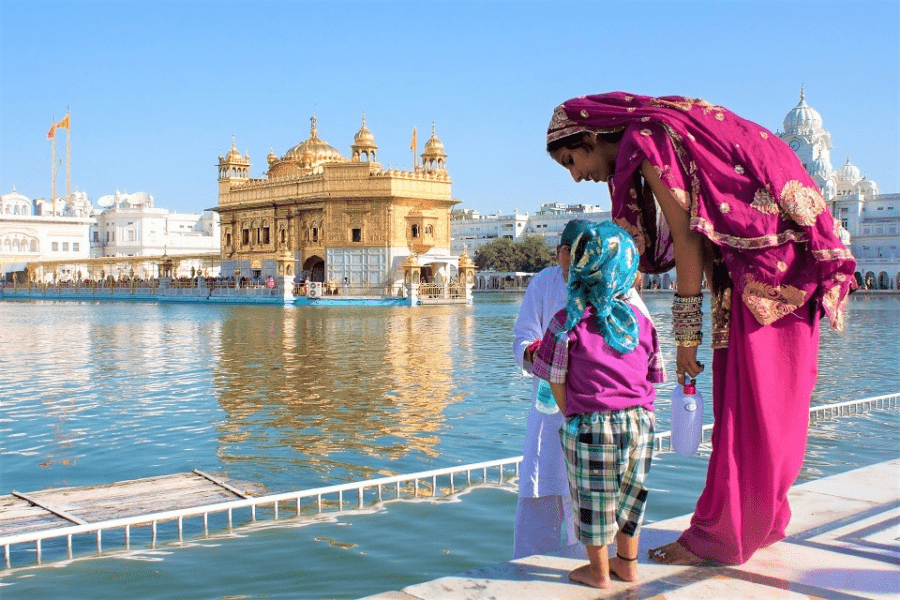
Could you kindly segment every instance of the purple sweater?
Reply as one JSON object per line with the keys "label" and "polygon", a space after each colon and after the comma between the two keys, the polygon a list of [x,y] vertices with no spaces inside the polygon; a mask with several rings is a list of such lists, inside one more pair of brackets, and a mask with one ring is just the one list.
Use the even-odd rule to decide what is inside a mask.
{"label": "purple sweater", "polygon": [[565,310],[559,311],[552,320],[535,355],[533,374],[554,383],[565,383],[567,398],[565,416],[595,412],[618,410],[639,406],[652,410],[656,394],[653,384],[667,381],[655,328],[650,320],[639,309],[632,307],[640,327],[639,344],[630,354],[622,354],[610,347],[601,337],[594,307],[589,306],[580,322],[569,331],[562,342],[556,342],[556,336],[561,330],[566,318]]}

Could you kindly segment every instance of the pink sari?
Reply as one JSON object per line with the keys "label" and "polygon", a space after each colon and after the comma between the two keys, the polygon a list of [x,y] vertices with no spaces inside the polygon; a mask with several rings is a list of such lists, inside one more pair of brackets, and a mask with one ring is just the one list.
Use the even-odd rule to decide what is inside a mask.
{"label": "pink sari", "polygon": [[571,99],[556,109],[548,131],[548,142],[584,131],[604,133],[622,132],[615,172],[609,182],[613,220],[633,235],[641,255],[641,272],[663,272],[675,266],[671,235],[647,185],[641,185],[640,166],[647,159],[684,209],[690,212],[692,229],[703,234],[718,249],[734,289],[727,341],[713,352],[713,447],[706,484],[688,529],[678,541],[700,558],[733,564],[745,563],[757,549],[782,539],[791,515],[786,496],[801,468],[805,451],[810,397],[817,377],[818,320],[823,311],[834,329],[841,330],[848,293],[855,288],[855,262],[839,238],[839,229],[819,191],[791,150],[775,134],[722,108],[701,100],[681,97],[655,98],[617,92]]}

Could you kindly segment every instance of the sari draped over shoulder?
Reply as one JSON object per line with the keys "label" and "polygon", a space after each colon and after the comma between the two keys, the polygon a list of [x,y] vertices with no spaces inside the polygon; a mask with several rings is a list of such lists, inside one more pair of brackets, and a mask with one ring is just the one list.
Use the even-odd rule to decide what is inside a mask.
{"label": "sari draped over shoulder", "polygon": [[721,107],[699,99],[680,97],[652,97],[616,92],[571,99],[555,109],[548,132],[548,141],[583,131],[605,133],[622,132],[615,171],[609,182],[613,220],[633,235],[641,256],[641,271],[652,273],[664,272],[675,266],[671,234],[651,193],[639,174],[643,160],[648,160],[680,205],[691,214],[690,226],[718,246],[734,285],[734,290],[761,325],[771,324],[811,300],[820,301],[833,329],[842,330],[847,296],[856,287],[854,259],[840,238],[840,225],[832,216],[818,188],[789,147],[772,132]]}

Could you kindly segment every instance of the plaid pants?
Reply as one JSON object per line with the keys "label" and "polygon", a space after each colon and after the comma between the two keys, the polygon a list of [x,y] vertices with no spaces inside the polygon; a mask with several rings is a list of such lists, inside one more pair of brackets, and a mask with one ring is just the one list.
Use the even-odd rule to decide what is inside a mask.
{"label": "plaid pants", "polygon": [[617,529],[631,537],[637,535],[643,519],[648,491],[643,483],[652,463],[655,414],[641,406],[621,410],[573,415],[559,429],[566,460],[578,539],[586,545],[603,546],[613,543]]}

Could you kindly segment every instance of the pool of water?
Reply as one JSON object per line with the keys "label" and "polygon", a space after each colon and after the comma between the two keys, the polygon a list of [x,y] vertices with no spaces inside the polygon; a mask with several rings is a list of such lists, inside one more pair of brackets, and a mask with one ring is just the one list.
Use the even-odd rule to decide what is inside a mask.
{"label": "pool of water", "polygon": [[[269,492],[295,490],[521,455],[530,381],[518,375],[511,353],[512,331],[521,296],[477,296],[474,306],[398,307],[289,307],[0,301],[0,493],[97,484],[201,469],[257,484]],[[0,571],[2,598],[355,598],[510,559],[515,494],[508,488],[475,488],[448,500],[387,503],[378,509],[314,522],[265,522],[156,546],[133,544],[133,550],[52,562],[53,547],[45,549],[45,565],[32,567],[33,551],[17,550],[10,570]],[[815,405],[897,392],[898,296],[853,296],[844,333],[823,330]],[[898,457],[898,411],[874,411],[814,424],[801,481]],[[653,464],[648,521],[690,513],[705,476],[706,460],[661,453]],[[665,356],[673,364],[668,297],[650,294],[645,298],[658,326]],[[659,429],[667,429],[669,384],[659,385]],[[699,378],[700,391],[709,397],[709,378]],[[712,364],[706,348],[699,360]]]}

